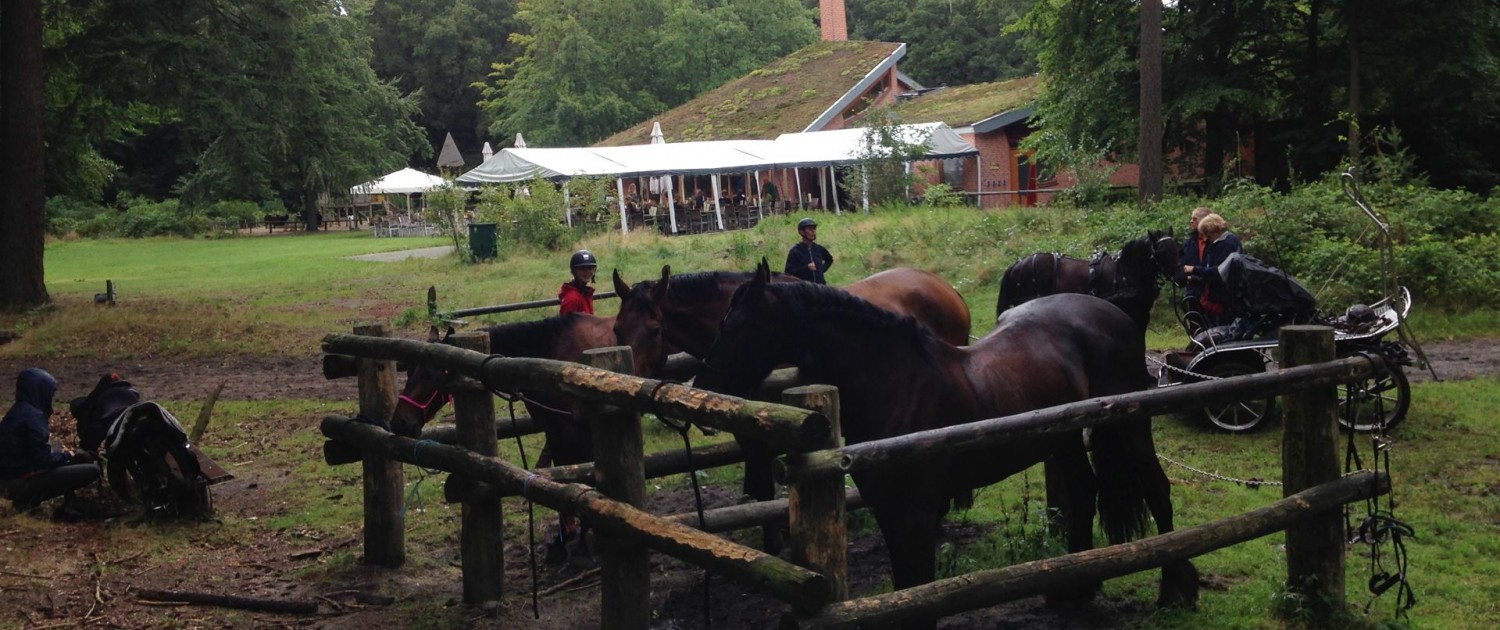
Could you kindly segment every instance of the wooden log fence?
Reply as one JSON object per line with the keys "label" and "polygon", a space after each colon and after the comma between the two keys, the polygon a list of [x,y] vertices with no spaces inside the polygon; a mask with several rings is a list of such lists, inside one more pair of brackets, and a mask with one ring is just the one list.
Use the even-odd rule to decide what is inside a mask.
{"label": "wooden log fence", "polygon": [[[465,417],[462,442],[477,444],[478,450],[398,437],[372,424],[326,416],[321,431],[332,440],[357,447],[369,471],[372,461],[404,462],[445,470],[468,482],[449,499],[490,506],[503,496],[518,496],[587,518],[601,534],[601,620],[609,627],[649,627],[649,576],[644,549],[659,551],[736,580],[790,605],[784,628],[851,627],[923,621],[1045,591],[1075,581],[1104,579],[1155,567],[1282,530],[1288,530],[1288,588],[1334,608],[1342,605],[1342,547],[1323,540],[1341,524],[1338,506],[1389,491],[1389,479],[1371,472],[1329,477],[1327,461],[1334,451],[1336,384],[1361,381],[1386,368],[1379,357],[1332,358],[1306,349],[1307,335],[1283,331],[1284,368],[1274,372],[1087,400],[1067,405],[845,447],[837,446],[837,390],[817,386],[786,391],[787,400],[808,409],[722,396],[663,381],[629,376],[628,348],[595,352],[596,367],[545,360],[502,358],[444,345],[380,338],[381,327],[324,337],[323,349],[331,355],[351,355],[361,377],[361,414],[378,413],[382,382],[369,376],[370,369],[396,361],[432,365],[475,380],[473,403],[455,402],[456,414]],[[844,473],[980,448],[1024,436],[1074,430],[1147,414],[1158,415],[1202,405],[1265,398],[1274,394],[1288,397],[1287,498],[1258,510],[1145,540],[958,577],[878,596],[845,602],[843,511],[859,502],[858,492],[843,489]],[[708,510],[700,532],[697,513],[660,517],[640,511],[646,477],[689,472],[683,451],[642,455],[639,414],[647,412],[768,440],[790,453],[777,461],[777,477],[792,484],[790,499]],[[482,453],[494,444],[493,408],[473,407],[490,390],[512,390],[561,391],[581,400],[580,411],[593,422],[597,452],[609,455],[594,463],[527,471]],[[794,564],[718,538],[711,534],[782,520],[792,524]],[[498,596],[499,567],[470,566],[465,547],[465,602],[482,602]],[[693,467],[701,469],[741,460],[732,444],[695,450]],[[367,473],[366,562],[379,563],[384,556],[371,554],[371,509],[384,509],[372,499]],[[780,392],[798,384],[795,369],[768,378],[764,393]],[[1324,598],[1332,581],[1328,563],[1337,564],[1338,599]],[[470,597],[470,570],[496,573],[490,583],[476,577],[475,596]],[[691,370],[696,360],[673,356],[668,369]],[[1292,549],[1315,543],[1326,551],[1307,557]],[[1292,535],[1289,527],[1317,533],[1314,537]],[[1325,327],[1306,334],[1332,337]],[[1314,427],[1298,435],[1294,426]]]}

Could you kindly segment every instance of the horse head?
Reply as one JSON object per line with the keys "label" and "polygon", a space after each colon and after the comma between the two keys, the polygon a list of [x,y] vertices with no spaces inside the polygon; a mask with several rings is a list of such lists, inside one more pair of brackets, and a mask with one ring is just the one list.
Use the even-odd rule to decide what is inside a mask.
{"label": "horse head", "polygon": [[744,396],[754,391],[777,365],[788,362],[795,351],[792,332],[784,329],[789,317],[772,292],[766,290],[772,279],[768,262],[763,258],[750,280],[735,291],[717,337],[704,360],[704,369],[695,382],[699,387],[732,395]]}
{"label": "horse head", "polygon": [[1180,245],[1170,227],[1167,231],[1149,230],[1147,237],[1152,243],[1153,260],[1160,274],[1166,279],[1179,287],[1185,286],[1187,278],[1182,268]]}
{"label": "horse head", "polygon": [[[416,364],[408,370],[406,384],[401,393],[391,420],[391,430],[398,435],[416,438],[423,428],[453,396],[447,388],[449,377],[447,370]],[[428,343],[446,343],[454,331],[451,327],[441,337],[436,327],[430,327]]]}
{"label": "horse head", "polygon": [[613,329],[617,343],[628,346],[632,349],[636,376],[654,377],[664,365],[668,354],[667,346],[663,332],[664,320],[661,304],[666,299],[670,276],[670,265],[664,265],[660,281],[643,281],[632,287],[625,283],[617,269],[613,274],[613,281],[620,305]]}

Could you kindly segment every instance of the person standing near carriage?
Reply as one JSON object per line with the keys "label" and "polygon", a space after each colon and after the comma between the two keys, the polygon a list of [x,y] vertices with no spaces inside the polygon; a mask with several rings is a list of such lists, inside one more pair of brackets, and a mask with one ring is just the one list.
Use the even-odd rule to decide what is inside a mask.
{"label": "person standing near carriage", "polygon": [[52,401],[58,389],[57,381],[45,371],[37,368],[26,368],[17,376],[15,402],[0,421],[0,492],[10,499],[17,511],[29,511],[48,499],[66,495],[70,500],[74,491],[100,479],[100,471],[91,452],[81,451],[77,453],[64,449],[54,449],[50,442],[49,420],[52,414]]}
{"label": "person standing near carriage", "polygon": [[[1206,326],[1210,327],[1222,324],[1228,309],[1228,290],[1217,268],[1231,255],[1242,251],[1242,245],[1238,236],[1228,231],[1226,221],[1216,213],[1209,212],[1194,222],[1196,235],[1190,235],[1188,242],[1194,249],[1183,249],[1184,271],[1189,276],[1189,309],[1201,313]],[[1192,290],[1196,285],[1197,291]]]}
{"label": "person standing near carriage", "polygon": [[784,268],[784,273],[795,276],[803,280],[820,284],[826,284],[826,273],[833,263],[834,259],[826,248],[815,242],[817,237],[817,224],[812,218],[802,218],[797,225],[801,241],[790,249]]}
{"label": "person standing near carriage", "polygon": [[594,314],[593,301],[594,288],[588,285],[594,281],[597,268],[597,261],[593,254],[587,250],[579,250],[571,256],[570,265],[572,279],[562,285],[558,296],[560,300],[559,316],[572,313]]}

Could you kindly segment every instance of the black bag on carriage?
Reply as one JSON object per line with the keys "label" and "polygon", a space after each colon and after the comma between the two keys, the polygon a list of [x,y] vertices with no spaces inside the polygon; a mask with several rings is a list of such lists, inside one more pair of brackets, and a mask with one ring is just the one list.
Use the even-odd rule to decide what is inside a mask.
{"label": "black bag on carriage", "polygon": [[128,501],[140,501],[149,515],[158,517],[209,516],[213,509],[208,486],[230,476],[189,444],[186,432],[171,413],[155,402],[141,402],[141,395],[130,383],[113,374],[103,376],[89,396],[73,400],[70,406],[78,426],[80,448],[92,451],[102,450],[107,481],[117,495]]}
{"label": "black bag on carriage", "polygon": [[1207,329],[1194,336],[1195,343],[1205,347],[1229,342],[1274,337],[1276,330],[1285,325],[1313,323],[1316,319],[1316,300],[1305,286],[1285,272],[1244,253],[1234,253],[1218,266],[1218,272],[1229,292],[1229,312],[1235,317],[1232,323]]}

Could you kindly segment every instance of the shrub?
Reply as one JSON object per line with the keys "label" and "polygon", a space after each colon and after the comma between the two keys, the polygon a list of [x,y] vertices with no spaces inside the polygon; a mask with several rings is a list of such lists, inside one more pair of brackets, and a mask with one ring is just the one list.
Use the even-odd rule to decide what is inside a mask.
{"label": "shrub", "polygon": [[108,208],[96,203],[64,195],[47,198],[45,208],[46,232],[52,236],[61,237],[73,233],[83,233],[81,226],[85,225],[101,215],[107,217],[109,213]]}

